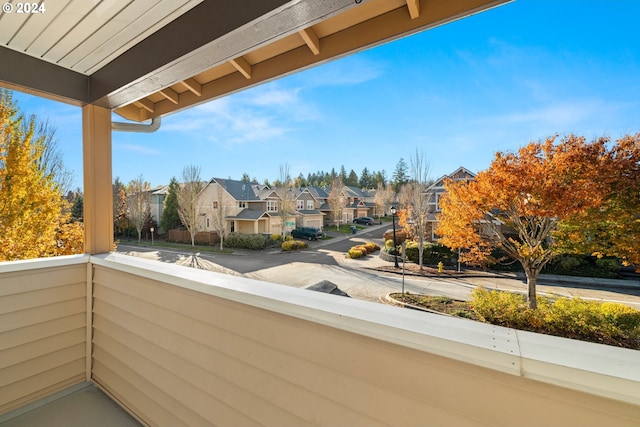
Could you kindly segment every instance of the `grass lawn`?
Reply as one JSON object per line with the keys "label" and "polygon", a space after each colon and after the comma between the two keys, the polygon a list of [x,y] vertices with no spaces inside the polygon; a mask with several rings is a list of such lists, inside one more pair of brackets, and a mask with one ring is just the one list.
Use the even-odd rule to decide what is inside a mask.
{"label": "grass lawn", "polygon": [[334,225],[329,226],[325,227],[325,233],[326,231],[333,232],[339,232],[345,234],[350,234],[352,233],[351,226],[355,226],[357,230],[361,230],[365,228],[364,226],[356,224],[340,224],[339,229],[336,229],[336,226]]}

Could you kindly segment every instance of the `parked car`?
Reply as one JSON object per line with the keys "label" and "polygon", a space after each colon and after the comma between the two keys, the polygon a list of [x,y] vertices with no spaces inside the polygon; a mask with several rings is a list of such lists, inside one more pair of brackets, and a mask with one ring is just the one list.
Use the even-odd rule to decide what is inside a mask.
{"label": "parked car", "polygon": [[368,225],[373,225],[374,221],[374,219],[370,217],[358,217],[353,220],[353,223],[357,224]]}
{"label": "parked car", "polygon": [[291,234],[292,237],[297,238],[306,239],[310,241],[312,240],[316,240],[323,237],[324,233],[320,230],[316,228],[312,227],[298,227],[292,231]]}

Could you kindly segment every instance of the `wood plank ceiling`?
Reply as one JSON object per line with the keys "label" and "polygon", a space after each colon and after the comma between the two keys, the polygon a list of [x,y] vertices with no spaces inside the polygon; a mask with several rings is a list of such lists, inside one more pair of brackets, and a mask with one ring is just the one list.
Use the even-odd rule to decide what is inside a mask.
{"label": "wood plank ceiling", "polygon": [[113,109],[128,120],[141,121],[171,113],[382,43],[458,19],[503,3],[508,0],[245,0],[241,3],[224,0],[58,0],[42,3],[47,8],[39,13],[18,13],[19,2],[12,1],[12,13],[0,13],[0,84],[81,105],[91,103]]}

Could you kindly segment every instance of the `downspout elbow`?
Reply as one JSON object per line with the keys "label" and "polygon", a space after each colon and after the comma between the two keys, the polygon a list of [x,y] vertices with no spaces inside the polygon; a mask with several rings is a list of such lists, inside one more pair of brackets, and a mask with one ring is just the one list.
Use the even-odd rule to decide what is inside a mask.
{"label": "downspout elbow", "polygon": [[146,133],[152,133],[156,131],[160,128],[161,124],[161,117],[152,118],[150,124],[138,123],[112,122],[112,129],[115,131],[131,132]]}

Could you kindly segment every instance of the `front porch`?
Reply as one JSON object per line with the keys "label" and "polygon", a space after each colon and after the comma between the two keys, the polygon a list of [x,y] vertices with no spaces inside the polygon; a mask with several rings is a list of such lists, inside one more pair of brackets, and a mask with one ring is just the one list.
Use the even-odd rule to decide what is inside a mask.
{"label": "front porch", "polygon": [[640,365],[635,351],[552,337],[334,296],[115,254],[102,254],[5,263],[0,266],[0,410],[8,426],[14,410],[86,381],[95,384],[144,425],[425,425],[636,425],[640,415]]}

